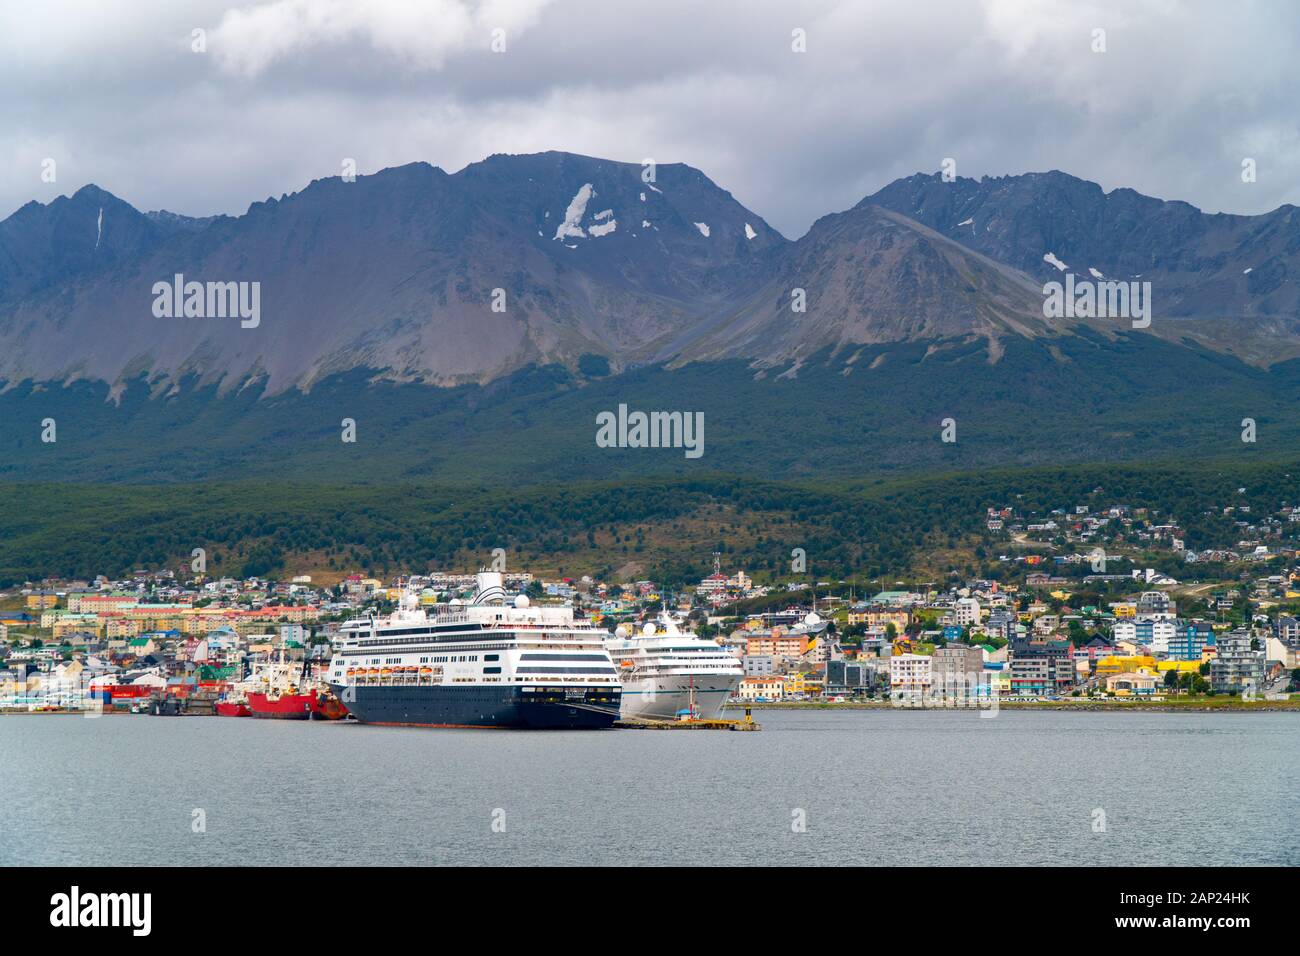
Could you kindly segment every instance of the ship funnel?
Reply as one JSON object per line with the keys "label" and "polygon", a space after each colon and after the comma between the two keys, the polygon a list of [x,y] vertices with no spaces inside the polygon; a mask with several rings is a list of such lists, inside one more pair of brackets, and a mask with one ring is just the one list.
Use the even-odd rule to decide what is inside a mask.
{"label": "ship funnel", "polygon": [[476,593],[473,600],[474,604],[479,605],[493,603],[503,603],[506,597],[502,572],[481,571],[476,574]]}

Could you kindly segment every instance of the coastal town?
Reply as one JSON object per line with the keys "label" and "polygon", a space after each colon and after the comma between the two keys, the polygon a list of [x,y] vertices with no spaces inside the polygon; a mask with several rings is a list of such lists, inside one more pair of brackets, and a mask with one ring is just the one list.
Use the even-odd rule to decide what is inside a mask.
{"label": "coastal town", "polygon": [[[855,582],[798,579],[758,584],[742,569],[727,574],[716,554],[713,573],[671,594],[648,580],[611,583],[584,577],[542,578],[525,572],[502,574],[503,590],[542,607],[561,606],[602,632],[624,635],[666,615],[737,660],[744,674],[728,692],[730,705],[879,704],[907,707],[976,706],[1029,702],[1287,701],[1300,687],[1300,565],[1293,554],[1269,553],[1269,562],[1226,583],[1185,583],[1153,568],[1118,569],[1122,561],[1091,545],[1128,537],[1179,548],[1179,529],[1119,510],[1021,519],[1012,509],[989,509],[988,531],[1016,537],[1026,553],[998,558],[1009,573],[946,585],[900,581],[859,593]],[[262,577],[209,579],[172,570],[139,571],[125,578],[28,582],[0,593],[0,712],[214,712],[187,708],[184,702],[217,699],[259,667],[289,670],[305,685],[322,678],[348,620],[392,611],[405,595],[420,608],[465,601],[473,595],[474,573],[419,573],[387,581],[353,572],[325,585],[304,574],[282,581]],[[1047,547],[1034,551],[1033,534]]]}

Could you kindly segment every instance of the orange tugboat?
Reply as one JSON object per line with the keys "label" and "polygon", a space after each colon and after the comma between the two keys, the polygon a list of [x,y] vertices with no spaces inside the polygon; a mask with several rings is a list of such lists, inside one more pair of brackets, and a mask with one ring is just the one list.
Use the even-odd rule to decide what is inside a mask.
{"label": "orange tugboat", "polygon": [[318,694],[316,701],[316,709],[313,714],[317,719],[334,720],[342,719],[348,716],[348,709],[338,697],[330,690],[325,690]]}

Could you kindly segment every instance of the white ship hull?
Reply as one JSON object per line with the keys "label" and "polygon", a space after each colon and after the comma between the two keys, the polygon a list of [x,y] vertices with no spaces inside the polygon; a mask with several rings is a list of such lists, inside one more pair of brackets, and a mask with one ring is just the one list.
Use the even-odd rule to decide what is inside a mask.
{"label": "white ship hull", "polygon": [[[622,694],[621,714],[622,718],[638,718],[671,720],[676,719],[678,712],[690,709],[692,699],[692,677],[684,675],[665,675],[652,678],[633,678],[624,682]],[[719,717],[723,706],[734,692],[742,675],[695,675],[693,688],[694,704],[700,718],[710,719]]]}

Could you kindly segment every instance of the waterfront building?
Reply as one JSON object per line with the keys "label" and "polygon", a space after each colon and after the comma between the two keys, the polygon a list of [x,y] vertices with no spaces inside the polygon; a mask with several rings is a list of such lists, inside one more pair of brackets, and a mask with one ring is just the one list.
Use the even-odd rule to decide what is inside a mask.
{"label": "waterfront building", "polygon": [[1028,640],[1016,640],[1010,646],[1010,691],[1013,696],[1057,696],[1068,691],[1073,686],[1075,678],[1075,667],[1071,642],[1035,638]]}
{"label": "waterfront building", "polygon": [[1158,685],[1158,678],[1152,674],[1127,671],[1107,677],[1106,682],[1107,691],[1121,697],[1148,697],[1154,694]]}
{"label": "waterfront building", "polygon": [[1098,659],[1096,667],[1096,674],[1103,677],[1112,676],[1120,673],[1136,671],[1140,669],[1154,670],[1156,666],[1156,661],[1154,657],[1146,655],[1109,655]]}
{"label": "waterfront building", "polygon": [[773,701],[778,701],[783,699],[785,695],[785,678],[779,675],[760,676],[743,678],[738,689],[738,696],[741,700],[750,701],[760,700]]}
{"label": "waterfront building", "polygon": [[911,653],[903,653],[889,658],[890,689],[893,698],[911,699],[920,698],[929,692],[932,682],[932,658],[928,655],[922,655]]}
{"label": "waterfront building", "polygon": [[1264,650],[1252,650],[1253,635],[1248,631],[1238,630],[1220,637],[1216,644],[1217,654],[1210,664],[1210,681],[1212,689],[1220,693],[1239,693],[1250,690],[1258,691],[1262,689],[1264,675],[1265,657]]}
{"label": "waterfront building", "polygon": [[949,644],[943,647],[936,648],[932,656],[932,676],[938,683],[941,678],[966,677],[972,674],[981,674],[984,668],[984,654],[980,646],[961,644]]}
{"label": "waterfront building", "polygon": [[870,689],[873,683],[873,673],[871,668],[865,664],[840,659],[828,661],[826,665],[825,688],[825,696],[845,696],[861,694]]}
{"label": "waterfront building", "polygon": [[1212,627],[1208,622],[1196,621],[1179,621],[1176,625],[1174,635],[1170,640],[1167,657],[1172,660],[1201,660],[1206,649],[1214,645],[1215,639]]}

